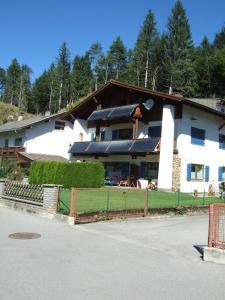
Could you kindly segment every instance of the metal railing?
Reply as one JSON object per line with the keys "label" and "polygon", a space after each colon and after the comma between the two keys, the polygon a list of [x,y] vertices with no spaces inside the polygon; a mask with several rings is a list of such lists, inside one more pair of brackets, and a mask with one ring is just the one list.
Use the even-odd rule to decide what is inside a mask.
{"label": "metal railing", "polygon": [[2,197],[13,200],[21,201],[26,202],[31,202],[38,205],[42,205],[43,203],[43,187],[39,185],[33,185],[21,183],[13,181],[6,181],[4,185],[4,187]]}
{"label": "metal railing", "polygon": [[218,248],[225,249],[225,204],[210,204],[209,207],[209,220],[208,241],[208,247],[213,247]]}

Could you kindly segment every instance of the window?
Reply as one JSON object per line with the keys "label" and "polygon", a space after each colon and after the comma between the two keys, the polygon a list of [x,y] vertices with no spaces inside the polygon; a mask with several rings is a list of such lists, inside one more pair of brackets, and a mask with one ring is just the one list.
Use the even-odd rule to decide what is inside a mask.
{"label": "window", "polygon": [[225,135],[219,134],[219,149],[225,149]]}
{"label": "window", "polygon": [[191,143],[197,145],[204,145],[205,143],[205,130],[200,129],[193,127],[191,127]]}
{"label": "window", "polygon": [[104,141],[105,139],[105,131],[101,131],[100,133],[101,141]]}
{"label": "window", "polygon": [[209,180],[209,166],[206,166],[198,164],[188,164],[187,167],[187,181],[201,181],[205,180],[207,183]]}
{"label": "window", "polygon": [[141,162],[140,166],[139,175],[141,178],[145,178],[149,180],[156,179],[158,178],[158,174],[159,164],[158,162]]}
{"label": "window", "polygon": [[121,140],[132,139],[133,137],[133,130],[130,128],[126,129],[124,129],[112,130],[112,140]]}
{"label": "window", "polygon": [[8,138],[4,140],[4,147],[9,147],[9,139]]}
{"label": "window", "polygon": [[225,181],[225,167],[219,167],[218,172],[218,181]]}
{"label": "window", "polygon": [[151,126],[153,127],[149,127],[148,130],[148,137],[150,138],[161,137],[161,128],[162,130],[161,126]]}
{"label": "window", "polygon": [[55,121],[55,129],[58,130],[64,130],[65,126],[65,122],[60,120],[56,120],[58,121]]}
{"label": "window", "polygon": [[15,146],[20,147],[22,146],[22,137],[17,137],[19,138],[15,138]]}

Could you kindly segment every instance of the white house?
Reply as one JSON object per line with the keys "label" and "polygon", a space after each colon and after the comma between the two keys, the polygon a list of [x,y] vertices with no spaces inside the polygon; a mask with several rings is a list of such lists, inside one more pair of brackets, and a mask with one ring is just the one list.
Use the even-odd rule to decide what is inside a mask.
{"label": "white house", "polygon": [[131,179],[144,178],[158,182],[158,188],[163,190],[175,190],[179,189],[183,192],[193,192],[196,188],[199,192],[208,191],[209,184],[217,189],[220,181],[225,180],[225,125],[224,102],[211,99],[187,99],[183,97],[155,91],[111,80],[97,91],[88,97],[75,108],[64,115],[64,119],[74,124],[75,142],[70,149],[71,160],[100,160],[105,164],[106,176],[117,175],[123,179],[130,177]]}
{"label": "white house", "polygon": [[[61,119],[63,112],[49,116],[36,116],[29,119],[10,122],[4,124],[0,126],[0,155],[2,162],[10,160],[15,160],[18,152],[25,152],[29,153],[51,155],[54,160],[61,157],[69,160],[68,150],[73,141],[73,125],[72,123]],[[42,157],[46,160],[46,155]]]}
{"label": "white house", "polygon": [[199,192],[208,191],[210,185],[218,189],[219,183],[225,180],[225,107],[224,102],[213,99],[188,99],[183,97],[155,91],[111,80],[68,112],[63,114],[58,114],[47,117],[36,117],[29,120],[8,123],[0,126],[0,154],[8,153],[18,146],[20,151],[36,154],[57,155],[74,161],[99,160],[104,163],[107,177],[115,177],[135,183],[140,177],[157,182],[160,190],[175,190],[179,189],[183,192],[193,192],[196,188]]}

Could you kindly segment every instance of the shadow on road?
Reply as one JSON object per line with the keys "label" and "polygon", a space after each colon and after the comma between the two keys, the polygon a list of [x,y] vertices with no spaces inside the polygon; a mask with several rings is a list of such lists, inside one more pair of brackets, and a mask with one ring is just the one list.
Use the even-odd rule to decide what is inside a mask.
{"label": "shadow on road", "polygon": [[207,247],[207,245],[193,245],[194,248],[199,252],[201,260],[202,258],[203,260],[204,248],[205,247]]}

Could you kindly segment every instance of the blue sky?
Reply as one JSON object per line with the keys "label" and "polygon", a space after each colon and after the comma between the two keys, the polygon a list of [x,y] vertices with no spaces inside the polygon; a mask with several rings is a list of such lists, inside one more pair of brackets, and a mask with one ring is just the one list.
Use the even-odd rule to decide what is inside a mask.
{"label": "blue sky", "polygon": [[[106,51],[113,41],[116,36],[120,35],[126,47],[133,48],[138,33],[149,8],[152,10],[156,18],[158,31],[163,32],[175,0],[104,0],[78,0],[0,0],[1,13],[0,22],[1,33],[0,52],[0,66],[6,68],[14,57],[18,59],[20,63],[26,63],[32,68],[33,72],[32,79],[38,77],[50,64],[56,58],[59,48],[63,41],[67,41],[71,54],[71,59],[77,54],[82,54],[89,48],[92,43],[98,41],[103,45],[103,49]],[[183,4],[186,10],[189,20],[195,45],[199,45],[204,35],[207,35],[211,42],[216,34],[223,26],[225,19],[225,0],[183,0]]]}

